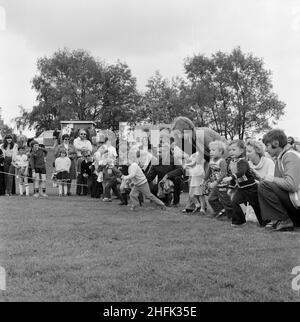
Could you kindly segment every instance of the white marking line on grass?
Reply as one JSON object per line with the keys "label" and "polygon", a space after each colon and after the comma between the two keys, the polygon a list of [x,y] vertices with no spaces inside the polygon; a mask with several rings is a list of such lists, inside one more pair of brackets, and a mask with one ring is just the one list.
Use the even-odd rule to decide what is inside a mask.
{"label": "white marking line on grass", "polygon": [[6,273],[4,268],[0,266],[0,289],[1,291],[5,291],[6,289]]}

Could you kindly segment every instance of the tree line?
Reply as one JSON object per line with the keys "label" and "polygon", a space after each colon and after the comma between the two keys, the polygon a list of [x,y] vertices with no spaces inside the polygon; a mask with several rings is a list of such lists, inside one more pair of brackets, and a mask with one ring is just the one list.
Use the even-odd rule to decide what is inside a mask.
{"label": "tree line", "polygon": [[20,115],[14,119],[17,126],[28,126],[39,132],[60,127],[60,120],[93,120],[103,129],[118,130],[119,122],[127,122],[132,125],[143,122],[155,124],[162,123],[170,123],[176,116],[183,115],[189,117],[198,126],[209,126],[228,139],[236,137],[243,139],[247,132],[269,130],[284,113],[285,103],[279,100],[273,89],[271,72],[265,68],[263,60],[250,53],[244,53],[238,46],[229,53],[219,51],[209,57],[201,54],[186,58],[184,62],[185,77],[176,77],[170,80],[163,77],[158,70],[147,82],[145,91],[141,92],[137,88],[137,82],[128,65],[119,61],[114,64],[108,64],[94,57],[85,50],[73,50],[65,49],[56,51],[51,57],[44,57],[37,60],[37,73],[32,80],[32,87],[37,93],[36,100],[37,104],[29,111],[20,105]]}

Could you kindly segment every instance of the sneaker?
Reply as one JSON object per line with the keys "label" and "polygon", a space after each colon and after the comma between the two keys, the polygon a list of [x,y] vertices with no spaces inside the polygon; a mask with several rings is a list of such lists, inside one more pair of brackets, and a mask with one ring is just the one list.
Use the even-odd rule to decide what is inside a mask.
{"label": "sneaker", "polygon": [[264,226],[265,229],[275,229],[279,223],[281,221],[277,220],[275,221],[271,221]]}
{"label": "sneaker", "polygon": [[47,197],[49,196],[45,193],[42,193],[41,196],[43,197]]}
{"label": "sneaker", "polygon": [[34,193],[33,196],[37,198],[38,196],[39,198],[39,193]]}
{"label": "sneaker", "polygon": [[245,223],[237,224],[231,223],[231,227],[238,228],[238,227],[242,227],[246,225],[246,221]]}
{"label": "sneaker", "polygon": [[274,229],[274,231],[290,231],[294,230],[294,226],[293,222],[289,219],[282,221],[280,221]]}
{"label": "sneaker", "polygon": [[103,202],[112,202],[112,200],[108,198],[103,198]]}
{"label": "sneaker", "polygon": [[225,215],[226,214],[226,210],[224,209],[222,209],[215,217],[218,219]]}

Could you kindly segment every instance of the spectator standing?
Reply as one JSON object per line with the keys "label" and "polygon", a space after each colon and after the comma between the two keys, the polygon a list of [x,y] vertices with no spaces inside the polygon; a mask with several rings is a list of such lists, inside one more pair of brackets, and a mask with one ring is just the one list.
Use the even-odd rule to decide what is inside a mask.
{"label": "spectator standing", "polygon": [[5,177],[5,191],[7,196],[9,196],[13,194],[15,194],[15,169],[12,163],[12,160],[15,156],[17,154],[18,148],[17,144],[13,142],[13,138],[12,135],[6,135],[4,139],[4,143],[0,146],[4,152],[4,172],[6,172]]}

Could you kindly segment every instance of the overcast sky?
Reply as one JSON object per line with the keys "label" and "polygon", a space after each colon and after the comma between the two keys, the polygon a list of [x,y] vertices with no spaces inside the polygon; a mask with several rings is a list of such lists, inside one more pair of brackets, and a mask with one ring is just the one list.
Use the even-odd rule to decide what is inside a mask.
{"label": "overcast sky", "polygon": [[18,105],[22,105],[29,110],[34,105],[36,92],[32,91],[30,82],[35,74],[37,58],[50,55],[59,48],[67,47],[72,49],[79,48],[87,49],[91,54],[109,63],[113,63],[120,59],[128,64],[137,80],[138,88],[143,90],[148,78],[157,70],[167,78],[183,75],[183,59],[201,52],[209,56],[218,50],[229,52],[238,45],[245,52],[251,52],[256,56],[263,58],[267,68],[273,72],[274,90],[287,105],[286,115],[278,125],[291,135],[300,137],[299,106],[300,72],[300,0],[294,0],[168,0],[0,0],[0,105],[4,119],[7,123],[18,114]]}

